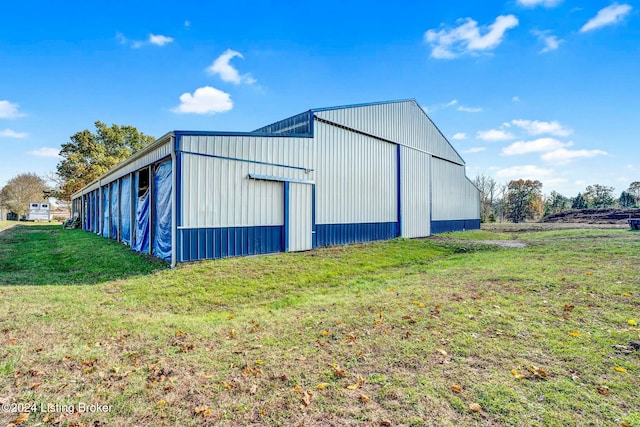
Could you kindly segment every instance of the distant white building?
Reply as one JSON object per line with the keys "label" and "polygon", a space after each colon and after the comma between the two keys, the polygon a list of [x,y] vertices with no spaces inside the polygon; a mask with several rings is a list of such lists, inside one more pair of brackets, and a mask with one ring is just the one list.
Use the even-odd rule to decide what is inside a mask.
{"label": "distant white building", "polygon": [[26,221],[50,221],[50,214],[51,206],[49,202],[30,202],[28,211],[26,217]]}

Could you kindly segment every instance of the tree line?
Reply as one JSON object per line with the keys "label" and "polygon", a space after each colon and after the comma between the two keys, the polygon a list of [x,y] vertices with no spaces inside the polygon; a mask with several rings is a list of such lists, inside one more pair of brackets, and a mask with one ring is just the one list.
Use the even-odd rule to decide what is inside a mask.
{"label": "tree line", "polygon": [[599,184],[588,185],[585,190],[572,197],[567,197],[553,190],[549,195],[542,195],[543,183],[537,180],[528,180],[520,179],[511,181],[507,184],[499,184],[494,179],[483,174],[479,174],[473,181],[480,192],[481,212],[481,222],[510,221],[516,223],[531,220],[536,220],[542,217],[572,209],[631,208],[638,208],[640,204],[640,181],[634,181],[616,198],[614,194],[614,188]]}
{"label": "tree line", "polygon": [[34,173],[22,173],[12,178],[0,191],[0,206],[5,208],[19,216],[26,214],[29,202],[37,202],[53,197],[57,199],[60,205],[70,207],[71,195],[98,178],[116,165],[151,143],[156,139],[152,136],[146,135],[133,126],[107,125],[97,120],[94,131],[87,129],[75,133],[67,143],[63,144],[60,153],[61,159],[57,166],[56,171],[41,175]]}

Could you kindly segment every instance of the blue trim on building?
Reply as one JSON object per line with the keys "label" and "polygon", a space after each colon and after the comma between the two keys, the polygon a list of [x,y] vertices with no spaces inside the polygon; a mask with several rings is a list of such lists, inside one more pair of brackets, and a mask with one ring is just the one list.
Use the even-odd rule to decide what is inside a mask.
{"label": "blue trim on building", "polygon": [[312,186],[312,218],[312,248],[316,249],[317,245],[317,238],[316,215],[316,188],[315,184],[313,185]]}
{"label": "blue trim on building", "polygon": [[316,246],[328,246],[384,240],[395,238],[398,226],[397,222],[385,222],[381,223],[360,223],[338,224],[316,224],[316,237],[317,241]]}
{"label": "blue trim on building", "polygon": [[192,261],[196,260],[271,253],[283,252],[282,240],[283,226],[256,226],[252,227],[199,228],[195,229],[178,229],[177,243],[179,250],[177,254],[178,262]]}
{"label": "blue trim on building", "polygon": [[431,221],[431,234],[437,234],[449,232],[480,229],[480,219],[467,219],[463,220],[441,220]]}
{"label": "blue trim on building", "polygon": [[284,182],[284,215],[283,238],[283,245],[285,252],[289,252],[289,227],[290,217],[289,213],[290,197],[290,182]]}
{"label": "blue trim on building", "polygon": [[396,158],[397,170],[397,232],[396,236],[399,237],[402,235],[402,212],[401,208],[402,202],[402,197],[401,174],[401,146],[397,145],[396,153],[397,159]]}
{"label": "blue trim on building", "polygon": [[309,171],[310,172],[315,170],[299,166],[295,166],[259,161],[246,159],[221,156],[209,154],[186,151],[180,150],[179,153],[186,154],[194,155],[213,158],[236,161],[257,164],[273,166],[299,170]]}
{"label": "blue trim on building", "polygon": [[291,134],[265,133],[261,132],[238,132],[216,131],[191,131],[177,130],[173,132],[176,137],[179,136],[234,136],[267,137],[294,138],[298,137],[303,138],[313,138],[313,133]]}

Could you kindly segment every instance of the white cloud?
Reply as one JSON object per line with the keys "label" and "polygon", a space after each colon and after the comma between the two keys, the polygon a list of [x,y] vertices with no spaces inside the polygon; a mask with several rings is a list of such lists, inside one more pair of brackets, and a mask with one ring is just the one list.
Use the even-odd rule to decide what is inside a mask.
{"label": "white cloud", "polygon": [[189,20],[185,20],[184,22],[184,26],[188,28],[189,27],[191,26],[191,22]]}
{"label": "white cloud", "polygon": [[180,96],[180,105],[171,111],[178,113],[212,114],[229,111],[233,108],[233,102],[231,101],[230,94],[209,86],[207,86],[196,89],[193,95],[187,92]]}
{"label": "white cloud", "polygon": [[472,107],[460,106],[456,109],[459,111],[473,113],[483,112],[481,107]]}
{"label": "white cloud", "polygon": [[602,27],[619,23],[632,9],[631,5],[614,3],[598,11],[597,15],[584,24],[580,31],[581,32],[586,32],[597,29]]}
{"label": "white cloud", "polygon": [[453,135],[451,139],[454,140],[463,140],[467,139],[467,134],[463,132],[458,132]]}
{"label": "white cloud", "polygon": [[486,151],[486,147],[472,147],[468,149],[462,151],[463,154],[472,154],[481,152]]}
{"label": "white cloud", "polygon": [[149,37],[149,43],[153,45],[159,46],[163,46],[174,41],[175,40],[171,37],[166,36],[162,35],[158,35],[150,34]]}
{"label": "white cloud", "polygon": [[556,36],[552,34],[549,30],[543,31],[535,29],[530,32],[537,37],[540,42],[544,43],[544,47],[538,53],[545,53],[553,51],[558,49],[560,45],[565,40],[560,39]]}
{"label": "white cloud", "polygon": [[517,96],[513,96],[512,99],[513,102],[519,102],[520,100],[521,99]]}
{"label": "white cloud", "polygon": [[129,40],[123,33],[117,32],[115,37],[118,42],[123,45],[130,45],[132,48],[137,49],[145,46],[152,45],[161,47],[166,45],[175,41],[174,38],[163,35],[149,34],[148,40]]}
{"label": "white cloud", "polygon": [[584,185],[588,182],[584,180],[577,180],[573,183],[576,185]]}
{"label": "white cloud", "polygon": [[479,27],[477,21],[470,18],[462,19],[458,20],[459,26],[452,28],[443,28],[438,31],[431,29],[425,32],[424,38],[426,42],[430,44],[432,49],[431,56],[436,59],[452,59],[464,54],[482,51],[489,51],[494,49],[500,45],[507,30],[516,27],[520,21],[513,15],[499,15],[492,25]]}
{"label": "white cloud", "polygon": [[11,102],[7,100],[0,100],[0,119],[12,119],[25,116],[26,115],[19,111],[19,105]]}
{"label": "white cloud", "polygon": [[582,158],[591,158],[602,155],[605,156],[609,154],[605,151],[599,150],[568,150],[564,148],[559,148],[559,149],[552,151],[546,153],[542,155],[542,159],[547,162],[552,163],[561,164],[565,164],[569,163],[574,160]]}
{"label": "white cloud", "polygon": [[498,170],[495,174],[496,176],[501,178],[520,179],[528,179],[539,180],[543,178],[551,176],[553,173],[553,169],[547,169],[538,167],[534,165],[525,165],[521,166],[515,166]]}
{"label": "white cloud", "polygon": [[517,3],[522,6],[529,7],[543,6],[548,8],[553,7],[561,3],[564,0],[517,0]]}
{"label": "white cloud", "polygon": [[60,156],[59,154],[60,150],[59,148],[43,147],[36,150],[28,152],[28,154],[40,157],[44,157],[59,158]]}
{"label": "white cloud", "polygon": [[547,122],[535,120],[525,120],[520,119],[516,120],[512,120],[510,123],[526,131],[530,135],[535,135],[548,134],[556,136],[567,136],[573,133],[573,130],[565,127],[556,121]]}
{"label": "white cloud", "polygon": [[477,131],[476,138],[486,141],[505,141],[510,140],[515,138],[515,135],[509,132],[505,131],[501,129],[493,129],[485,131]]}
{"label": "white cloud", "polygon": [[541,138],[530,141],[518,141],[508,146],[503,148],[501,154],[506,156],[519,155],[538,152],[548,152],[573,145],[573,142],[565,143],[553,138]]}
{"label": "white cloud", "polygon": [[448,107],[454,106],[458,104],[458,100],[457,99],[453,99],[453,100],[446,104],[445,106]]}
{"label": "white cloud", "polygon": [[255,83],[257,81],[249,74],[245,74],[241,76],[235,68],[230,64],[230,60],[236,57],[243,58],[243,55],[239,52],[229,49],[228,49],[223,53],[206,69],[210,74],[217,75],[224,81],[236,84],[244,83],[249,84]]}
{"label": "white cloud", "polygon": [[3,138],[17,138],[21,139],[22,138],[26,138],[28,135],[28,133],[22,132],[17,132],[11,129],[7,128],[8,129],[0,130],[0,137]]}

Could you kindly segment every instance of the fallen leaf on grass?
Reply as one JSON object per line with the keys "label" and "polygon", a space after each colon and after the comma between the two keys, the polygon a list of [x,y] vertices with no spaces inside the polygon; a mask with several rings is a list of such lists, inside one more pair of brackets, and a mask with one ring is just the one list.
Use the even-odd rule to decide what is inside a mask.
{"label": "fallen leaf on grass", "polygon": [[637,323],[635,319],[629,319],[628,321],[628,325],[633,326],[635,326]]}
{"label": "fallen leaf on grass", "polygon": [[250,396],[251,395],[255,395],[257,392],[257,387],[258,389],[257,385],[253,384],[249,391]]}
{"label": "fallen leaf on grass", "polygon": [[17,425],[22,423],[28,420],[29,416],[29,413],[21,413],[17,418],[12,421],[11,421],[10,425]]}
{"label": "fallen leaf on grass", "polygon": [[364,403],[366,403],[370,401],[370,398],[364,394],[361,393],[359,396],[359,400],[363,402]]}
{"label": "fallen leaf on grass", "polygon": [[610,393],[607,388],[601,387],[597,387],[596,389],[599,394],[604,395],[609,395]]}
{"label": "fallen leaf on grass", "polygon": [[451,385],[451,388],[453,392],[457,393],[461,393],[462,389],[462,387],[454,384],[455,385]]}
{"label": "fallen leaf on grass", "polygon": [[580,333],[578,332],[568,332],[569,335],[573,337],[579,337],[580,335]]}
{"label": "fallen leaf on grass", "polygon": [[305,407],[310,405],[311,399],[313,394],[310,392],[306,390],[305,389],[302,393],[302,397],[301,399],[302,403]]}
{"label": "fallen leaf on grass", "polygon": [[333,372],[334,376],[341,378],[345,377],[346,375],[346,371],[342,368],[338,367],[340,366],[336,364],[330,364],[329,367],[330,365],[333,369]]}
{"label": "fallen leaf on grass", "polygon": [[322,336],[328,336],[330,334],[327,330],[323,330],[321,333]]}
{"label": "fallen leaf on grass", "polygon": [[162,400],[158,401],[156,405],[157,408],[159,409],[165,407],[167,403],[163,398]]}
{"label": "fallen leaf on grass", "polygon": [[530,366],[529,371],[537,378],[546,378],[548,377],[548,373],[542,368],[534,366]]}
{"label": "fallen leaf on grass", "polygon": [[623,373],[627,373],[627,369],[623,367],[618,367],[618,366],[614,368],[617,371]]}
{"label": "fallen leaf on grass", "polygon": [[519,373],[517,369],[512,369],[511,372],[512,376],[516,379],[521,379],[526,378],[526,375]]}
{"label": "fallen leaf on grass", "polygon": [[39,382],[31,384],[30,389],[33,390],[34,390],[40,387],[43,383],[42,382]]}
{"label": "fallen leaf on grass", "polygon": [[631,293],[627,292],[623,293],[623,296],[628,297],[632,296],[631,295]]}
{"label": "fallen leaf on grass", "polygon": [[357,377],[357,381],[355,384],[349,385],[348,384],[347,389],[352,390],[354,390],[360,388],[366,381],[362,376],[358,375]]}
{"label": "fallen leaf on grass", "polygon": [[448,353],[443,349],[437,349],[437,352],[444,356],[448,356]]}
{"label": "fallen leaf on grass", "polygon": [[322,390],[330,386],[330,384],[328,383],[321,383],[316,386],[316,387],[318,390]]}
{"label": "fallen leaf on grass", "polygon": [[386,420],[381,420],[379,423],[380,426],[388,427],[392,425],[390,421]]}
{"label": "fallen leaf on grass", "polygon": [[184,332],[180,330],[178,330],[177,332],[176,330],[175,336],[177,337],[181,337],[185,335],[185,332]]}
{"label": "fallen leaf on grass", "polygon": [[625,422],[621,422],[620,425],[620,427],[632,427],[631,424]]}
{"label": "fallen leaf on grass", "polygon": [[482,411],[482,409],[480,405],[476,403],[470,403],[468,407],[470,411],[476,413]]}
{"label": "fallen leaf on grass", "polygon": [[567,312],[573,311],[575,307],[571,305],[564,305],[564,311]]}
{"label": "fallen leaf on grass", "polygon": [[212,415],[212,411],[205,405],[197,407],[196,406],[195,411],[196,415],[200,415],[204,417],[208,417]]}

